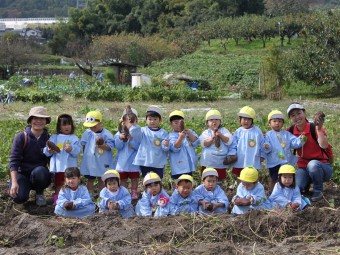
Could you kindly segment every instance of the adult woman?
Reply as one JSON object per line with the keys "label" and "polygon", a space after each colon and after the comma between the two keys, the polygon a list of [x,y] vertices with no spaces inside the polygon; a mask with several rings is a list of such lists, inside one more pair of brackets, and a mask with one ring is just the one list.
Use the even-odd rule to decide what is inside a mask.
{"label": "adult woman", "polygon": [[[298,165],[296,172],[296,182],[299,187],[301,192],[307,192],[311,183],[313,184],[313,193],[311,200],[315,202],[323,198],[323,182],[328,181],[332,176],[333,170],[331,165],[329,162],[329,156],[325,149],[327,149],[329,145],[325,130],[323,129],[324,117],[321,113],[316,113],[314,117],[314,123],[310,123],[306,118],[305,108],[300,103],[293,103],[288,107],[287,113],[290,119],[294,124],[294,128],[288,128],[287,130],[292,132],[296,137],[304,133],[307,138],[307,140],[303,147],[297,150],[299,157],[297,165]],[[315,127],[315,138],[313,138],[311,127]]]}
{"label": "adult woman", "polygon": [[47,158],[43,153],[43,149],[48,141],[49,135],[46,129],[46,125],[50,123],[51,117],[47,114],[47,110],[43,107],[40,106],[31,108],[27,122],[28,126],[26,126],[25,130],[16,135],[13,141],[10,159],[10,174],[11,178],[10,182],[9,193],[15,203],[22,203],[28,201],[30,190],[32,189],[36,191],[36,204],[40,206],[46,205],[46,199],[43,194],[45,188],[47,188],[50,183],[50,174],[47,165]]}

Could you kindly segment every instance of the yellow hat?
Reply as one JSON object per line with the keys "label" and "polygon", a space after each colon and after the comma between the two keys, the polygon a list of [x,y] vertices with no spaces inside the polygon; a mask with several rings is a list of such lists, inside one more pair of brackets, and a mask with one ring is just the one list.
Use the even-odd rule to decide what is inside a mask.
{"label": "yellow hat", "polygon": [[205,116],[206,121],[208,120],[217,119],[221,120],[222,118],[221,114],[218,110],[212,109],[213,110],[209,110],[206,114],[206,118]]}
{"label": "yellow hat", "polygon": [[179,110],[174,110],[176,111],[171,112],[169,116],[169,119],[174,116],[179,116],[183,118],[184,120],[184,113],[183,112]]}
{"label": "yellow hat", "polygon": [[283,165],[279,168],[279,172],[277,173],[282,174],[295,174],[296,172],[295,168],[292,165],[286,164],[287,165]]}
{"label": "yellow hat", "polygon": [[110,169],[108,170],[103,174],[101,178],[104,183],[108,178],[116,178],[120,179],[120,175],[118,171],[116,170]]}
{"label": "yellow hat", "polygon": [[97,125],[98,123],[102,122],[102,114],[98,111],[91,111],[87,113],[86,116],[85,122],[82,124],[86,127],[93,127]]}
{"label": "yellow hat", "polygon": [[241,108],[238,114],[239,117],[242,117],[254,119],[255,117],[255,110],[252,108],[248,106],[243,106],[245,107]]}
{"label": "yellow hat", "polygon": [[256,182],[258,179],[258,170],[256,168],[252,167],[247,167],[243,169],[240,174],[240,177],[237,178],[240,180],[246,182]]}
{"label": "yellow hat", "polygon": [[285,117],[284,115],[281,111],[277,110],[274,110],[270,112],[268,116],[268,121],[272,120],[273,119],[283,119],[284,121]]}
{"label": "yellow hat", "polygon": [[149,172],[149,174],[148,172],[144,178],[143,183],[144,187],[145,186],[151,183],[157,182],[161,182],[161,180],[158,174],[154,172]]}
{"label": "yellow hat", "polygon": [[210,168],[206,168],[202,173],[202,178],[201,178],[202,180],[208,176],[214,176],[218,177],[218,173],[216,169],[212,168],[208,167]]}
{"label": "yellow hat", "polygon": [[194,184],[194,180],[192,176],[187,174],[182,174],[176,181],[177,185],[181,180],[187,180],[191,182],[193,184]]}

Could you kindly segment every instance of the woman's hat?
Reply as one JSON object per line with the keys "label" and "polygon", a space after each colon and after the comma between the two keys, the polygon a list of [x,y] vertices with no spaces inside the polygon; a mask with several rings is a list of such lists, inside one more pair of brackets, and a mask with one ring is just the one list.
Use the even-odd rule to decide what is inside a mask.
{"label": "woman's hat", "polygon": [[102,114],[98,111],[91,111],[87,113],[86,116],[85,122],[82,124],[86,127],[93,127],[102,122]]}
{"label": "woman's hat", "polygon": [[32,118],[35,117],[46,118],[46,124],[49,124],[51,122],[51,118],[48,114],[46,108],[45,108],[41,106],[37,106],[30,109],[29,116],[27,120],[27,123],[30,124]]}
{"label": "woman's hat", "polygon": [[110,169],[108,170],[103,174],[101,178],[104,183],[107,179],[112,178],[118,178],[120,181],[120,175],[118,171],[116,170]]}
{"label": "woman's hat", "polygon": [[202,180],[208,176],[214,176],[218,177],[218,173],[216,169],[212,168],[207,168],[202,172],[202,176],[201,178]]}
{"label": "woman's hat", "polygon": [[296,103],[293,103],[288,107],[287,112],[289,118],[290,116],[290,112],[295,109],[298,109],[305,110],[304,106],[300,104],[295,102]]}

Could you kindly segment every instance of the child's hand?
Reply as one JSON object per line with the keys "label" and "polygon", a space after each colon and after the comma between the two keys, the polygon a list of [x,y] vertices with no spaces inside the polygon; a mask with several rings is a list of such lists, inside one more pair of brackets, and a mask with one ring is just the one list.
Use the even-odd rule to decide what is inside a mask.
{"label": "child's hand", "polygon": [[164,146],[167,147],[169,146],[169,139],[164,139]]}
{"label": "child's hand", "polygon": [[125,142],[126,142],[128,138],[125,133],[121,133],[119,136],[119,138]]}
{"label": "child's hand", "polygon": [[67,201],[69,202],[65,202],[64,205],[65,209],[68,210],[73,210],[74,208],[74,203],[71,201]]}
{"label": "child's hand", "polygon": [[234,201],[234,203],[235,205],[244,206],[250,205],[251,203],[250,199],[244,198],[236,198]]}
{"label": "child's hand", "polygon": [[213,211],[213,203],[205,202],[204,207],[204,209],[209,211]]}

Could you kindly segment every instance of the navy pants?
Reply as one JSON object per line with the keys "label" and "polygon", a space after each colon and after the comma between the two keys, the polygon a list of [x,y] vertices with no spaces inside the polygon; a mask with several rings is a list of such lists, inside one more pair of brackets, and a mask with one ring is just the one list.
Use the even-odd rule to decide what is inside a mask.
{"label": "navy pants", "polygon": [[[22,203],[26,202],[29,198],[30,189],[31,190],[35,190],[37,195],[42,194],[43,194],[44,190],[45,189],[50,185],[51,181],[50,173],[47,167],[39,166],[35,168],[30,172],[26,173],[17,173],[17,179],[19,187],[19,190],[16,198],[12,199],[16,203]],[[9,186],[11,189],[11,180]]]}

